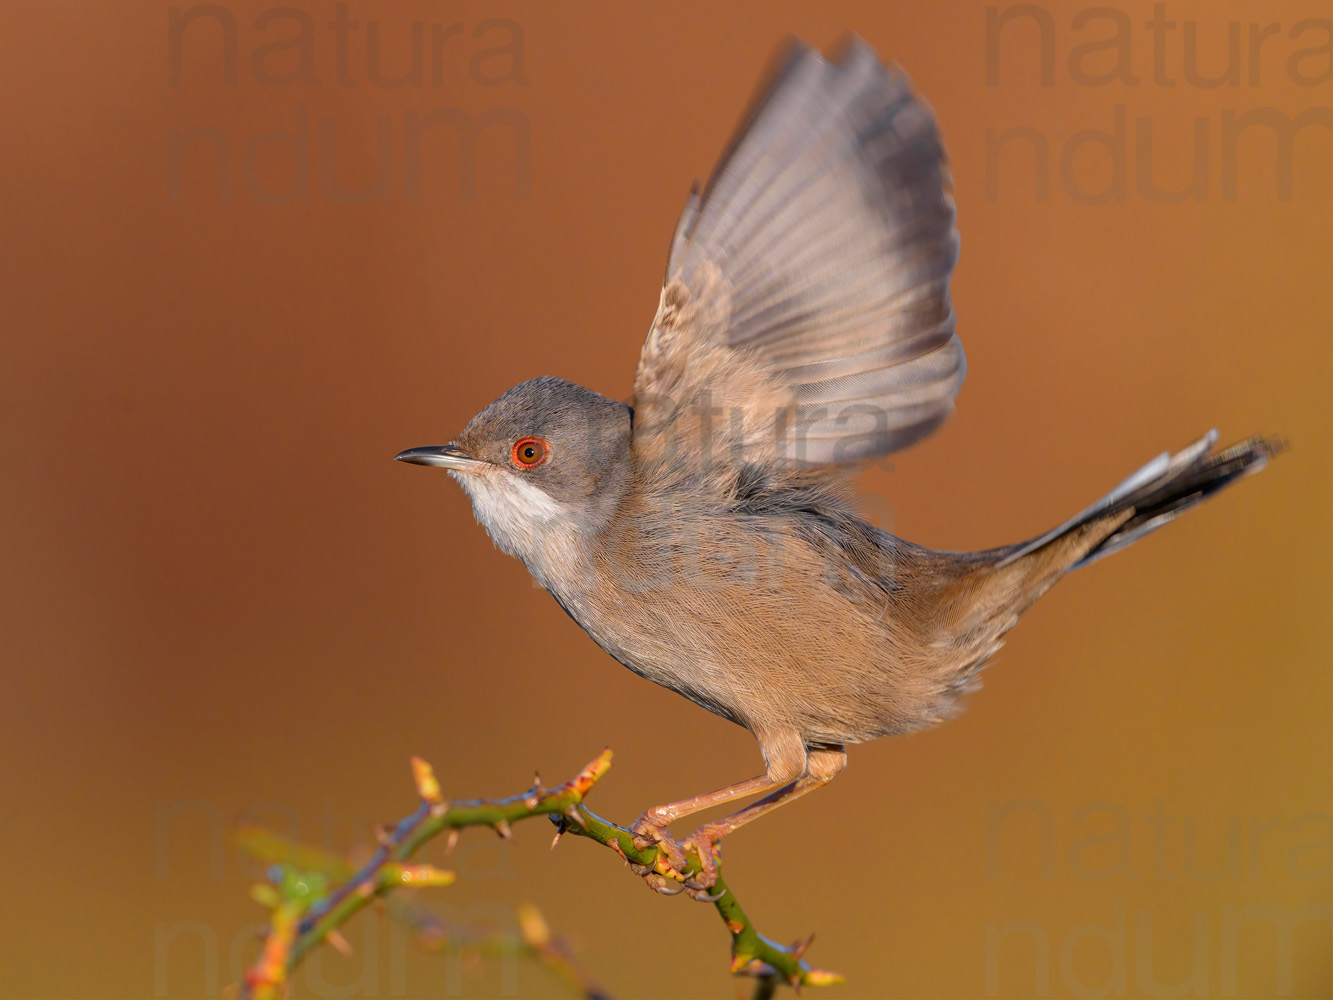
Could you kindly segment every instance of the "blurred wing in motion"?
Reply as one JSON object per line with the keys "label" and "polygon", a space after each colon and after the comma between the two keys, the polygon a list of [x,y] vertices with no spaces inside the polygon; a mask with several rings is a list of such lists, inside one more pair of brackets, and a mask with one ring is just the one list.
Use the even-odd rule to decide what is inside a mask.
{"label": "blurred wing in motion", "polygon": [[794,45],[700,196],[692,194],[672,242],[659,310],[642,351],[635,382],[635,449],[639,457],[690,463],[702,454],[734,464],[796,461],[805,465],[835,465],[871,459],[905,447],[925,436],[950,414],[966,368],[947,285],[958,251],[950,175],[932,114],[900,71],[886,69],[866,44],[856,41],[833,63],[806,46]]}

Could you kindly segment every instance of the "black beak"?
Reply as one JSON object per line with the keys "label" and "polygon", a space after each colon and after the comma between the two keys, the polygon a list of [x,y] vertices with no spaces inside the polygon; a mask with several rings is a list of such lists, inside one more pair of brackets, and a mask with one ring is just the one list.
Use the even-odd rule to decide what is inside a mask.
{"label": "black beak", "polygon": [[485,461],[472,457],[453,445],[420,447],[404,451],[395,456],[395,460],[419,465],[440,467],[454,471],[467,472],[476,472],[490,464]]}

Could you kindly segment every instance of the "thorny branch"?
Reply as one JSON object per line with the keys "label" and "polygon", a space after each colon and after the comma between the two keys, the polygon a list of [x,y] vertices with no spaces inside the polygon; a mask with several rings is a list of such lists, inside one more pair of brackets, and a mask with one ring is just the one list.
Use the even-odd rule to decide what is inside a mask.
{"label": "thorny branch", "polygon": [[[239,988],[239,1000],[275,1000],[286,996],[294,971],[313,948],[325,941],[344,951],[347,947],[338,929],[365,906],[382,899],[427,937],[439,943],[448,931],[431,916],[390,894],[394,889],[448,886],[456,875],[428,864],[407,863],[425,842],[445,832],[451,846],[464,826],[490,826],[503,837],[512,837],[510,824],[535,816],[548,815],[556,826],[556,842],[565,832],[601,843],[638,870],[650,869],[649,884],[660,891],[690,880],[703,869],[696,853],[689,856],[685,871],[673,871],[661,846],[636,847],[632,831],[604,820],[586,808],[582,800],[612,764],[609,748],[586,766],[571,781],[547,790],[538,779],[528,791],[506,798],[446,801],[430,765],[418,757],[411,760],[421,805],[391,829],[377,828],[378,849],[357,871],[344,859],[253,827],[238,831],[239,846],[261,859],[281,864],[277,885],[258,885],[254,897],[272,909],[270,927],[260,956]],[[782,981],[795,986],[841,983],[842,976],[810,967],[802,958],[810,939],[787,948],[759,935],[719,871],[710,899],[731,933],[732,973],[759,978],[757,996],[771,996],[773,987]],[[532,908],[520,910],[520,939],[478,941],[478,951],[516,951],[534,958],[588,998],[605,996]],[[330,891],[329,879],[342,881]]]}

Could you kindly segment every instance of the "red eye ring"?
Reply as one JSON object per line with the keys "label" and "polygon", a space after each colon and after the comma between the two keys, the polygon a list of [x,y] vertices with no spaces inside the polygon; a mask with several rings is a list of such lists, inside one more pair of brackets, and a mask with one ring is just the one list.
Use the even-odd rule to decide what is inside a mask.
{"label": "red eye ring", "polygon": [[531,436],[522,438],[515,442],[511,451],[511,461],[518,467],[525,470],[529,470],[538,467],[548,459],[550,451],[549,442],[540,437]]}

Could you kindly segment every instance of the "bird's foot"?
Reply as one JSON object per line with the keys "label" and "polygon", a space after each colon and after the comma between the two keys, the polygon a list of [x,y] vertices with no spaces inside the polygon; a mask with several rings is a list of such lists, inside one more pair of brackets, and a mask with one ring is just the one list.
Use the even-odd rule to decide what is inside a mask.
{"label": "bird's foot", "polygon": [[[722,894],[710,894],[708,890],[717,883],[716,843],[722,833],[711,825],[702,826],[682,845],[671,836],[666,827],[666,817],[656,810],[647,810],[631,828],[635,846],[641,850],[656,846],[661,851],[654,865],[642,865],[630,862],[630,869],[642,877],[650,888],[662,894],[677,895],[683,891],[698,901],[715,902]],[[691,848],[698,853],[701,869],[692,878],[685,875],[690,860],[686,850]]]}
{"label": "bird's foot", "polygon": [[715,901],[720,895],[709,896],[706,891],[715,885],[718,879],[718,844],[725,831],[713,824],[704,824],[694,831],[684,842],[684,847],[696,853],[702,869],[686,883],[693,897],[702,901]]}
{"label": "bird's foot", "polygon": [[[660,853],[654,865],[642,865],[631,863],[630,868],[646,879],[651,889],[667,894],[675,894],[682,890],[684,877],[681,873],[685,870],[688,860],[686,853],[667,830],[665,818],[655,810],[650,809],[643,814],[630,829],[634,836],[634,846],[642,851],[656,846]],[[677,888],[662,884],[663,878],[674,882]]]}

